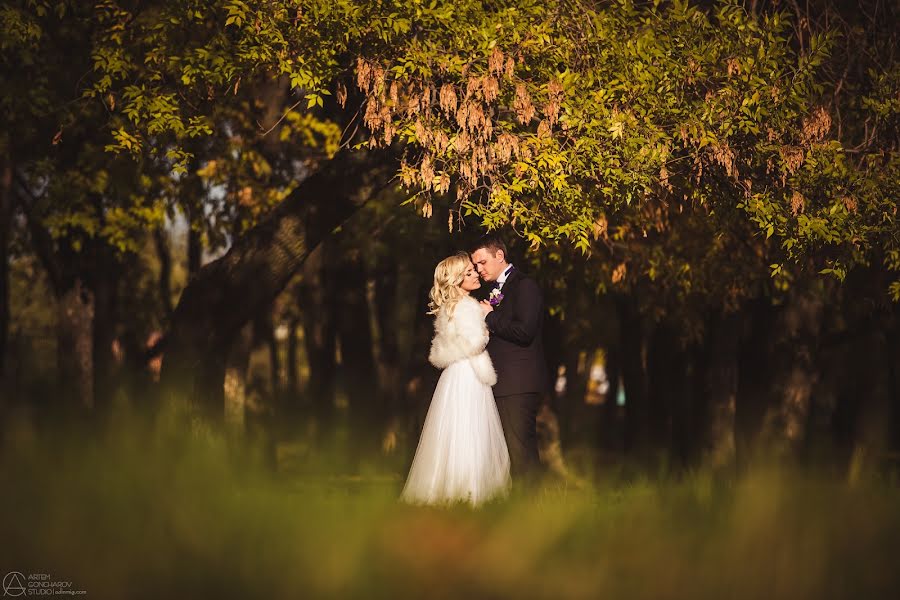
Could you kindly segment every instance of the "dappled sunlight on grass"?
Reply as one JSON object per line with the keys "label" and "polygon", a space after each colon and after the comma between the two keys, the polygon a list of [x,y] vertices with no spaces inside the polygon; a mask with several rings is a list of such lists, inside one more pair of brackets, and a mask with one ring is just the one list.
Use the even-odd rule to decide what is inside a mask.
{"label": "dappled sunlight on grass", "polygon": [[895,483],[868,480],[849,485],[843,481],[775,469],[755,471],[734,482],[703,471],[677,479],[598,482],[578,490],[550,483],[478,509],[409,507],[395,501],[403,480],[399,473],[387,472],[369,477],[328,476],[328,457],[320,457],[319,475],[267,470],[256,449],[210,433],[179,434],[170,426],[149,427],[125,418],[102,432],[6,432],[0,472],[3,546],[0,569],[53,573],[88,591],[88,597],[308,597],[725,598],[796,598],[885,597],[900,587],[893,563],[900,545],[900,490]]}

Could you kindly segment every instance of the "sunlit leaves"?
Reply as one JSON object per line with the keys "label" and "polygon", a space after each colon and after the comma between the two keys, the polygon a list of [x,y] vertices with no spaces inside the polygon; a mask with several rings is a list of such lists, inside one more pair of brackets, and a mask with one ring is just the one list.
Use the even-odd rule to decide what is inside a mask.
{"label": "sunlit leaves", "polygon": [[[890,211],[898,173],[895,151],[850,158],[834,124],[823,73],[835,40],[830,31],[816,31],[799,45],[790,18],[775,10],[750,13],[739,3],[727,0],[702,8],[687,2],[587,4],[560,1],[476,2],[297,0],[291,2],[193,0],[189,3],[159,2],[159,10],[130,14],[113,2],[96,3],[100,29],[88,91],[103,99],[115,91],[112,150],[133,153],[161,146],[187,147],[189,140],[215,131],[207,116],[237,106],[238,87],[254,80],[285,78],[297,103],[284,117],[278,140],[334,152],[334,133],[303,119],[331,105],[330,93],[369,130],[367,146],[400,145],[406,152],[398,173],[418,206],[439,206],[479,217],[489,229],[509,225],[534,245],[563,242],[583,253],[600,253],[612,267],[629,262],[627,284],[642,276],[695,292],[736,262],[748,268],[723,286],[732,291],[776,263],[785,273],[812,261],[815,271],[839,276],[870,249],[896,245],[896,214]],[[872,85],[858,102],[866,112],[865,145],[895,128],[900,110],[897,68],[870,72]],[[175,168],[182,168],[190,153],[169,155]],[[354,104],[351,80],[365,101]]]}

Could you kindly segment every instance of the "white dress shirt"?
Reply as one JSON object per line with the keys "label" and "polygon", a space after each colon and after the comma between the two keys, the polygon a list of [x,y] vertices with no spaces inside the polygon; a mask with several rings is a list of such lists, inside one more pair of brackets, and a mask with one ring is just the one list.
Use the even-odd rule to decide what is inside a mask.
{"label": "white dress shirt", "polygon": [[502,274],[498,277],[496,281],[497,285],[497,289],[502,289],[503,285],[507,279],[509,275],[513,269],[513,265],[509,264]]}

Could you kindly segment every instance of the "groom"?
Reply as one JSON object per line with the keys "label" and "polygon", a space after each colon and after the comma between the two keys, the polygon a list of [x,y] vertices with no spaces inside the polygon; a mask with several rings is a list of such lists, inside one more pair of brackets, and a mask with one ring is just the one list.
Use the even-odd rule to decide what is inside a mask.
{"label": "groom", "polygon": [[489,234],[482,237],[471,249],[471,258],[483,280],[493,285],[487,300],[481,302],[490,336],[487,348],[497,374],[497,383],[492,387],[509,451],[513,477],[534,474],[539,463],[536,429],[536,418],[541,398],[548,384],[542,341],[542,328],[544,308],[541,291],[534,280],[524,275],[509,263],[506,246],[497,235]]}

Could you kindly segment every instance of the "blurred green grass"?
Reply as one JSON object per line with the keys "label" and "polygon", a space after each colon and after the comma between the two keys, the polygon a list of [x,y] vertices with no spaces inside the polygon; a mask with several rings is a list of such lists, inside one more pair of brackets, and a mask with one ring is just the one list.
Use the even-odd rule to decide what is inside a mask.
{"label": "blurred green grass", "polygon": [[579,490],[552,482],[479,509],[409,507],[395,501],[403,482],[401,472],[352,477],[329,476],[328,456],[309,471],[273,472],[262,467],[256,450],[211,433],[178,433],[179,429],[123,417],[91,435],[77,429],[6,428],[0,461],[0,571],[49,573],[87,591],[88,598],[615,598],[891,598],[900,592],[897,558],[900,547],[900,486],[873,476],[853,481],[795,470],[761,468],[735,480],[701,470],[680,478],[597,481]]}

